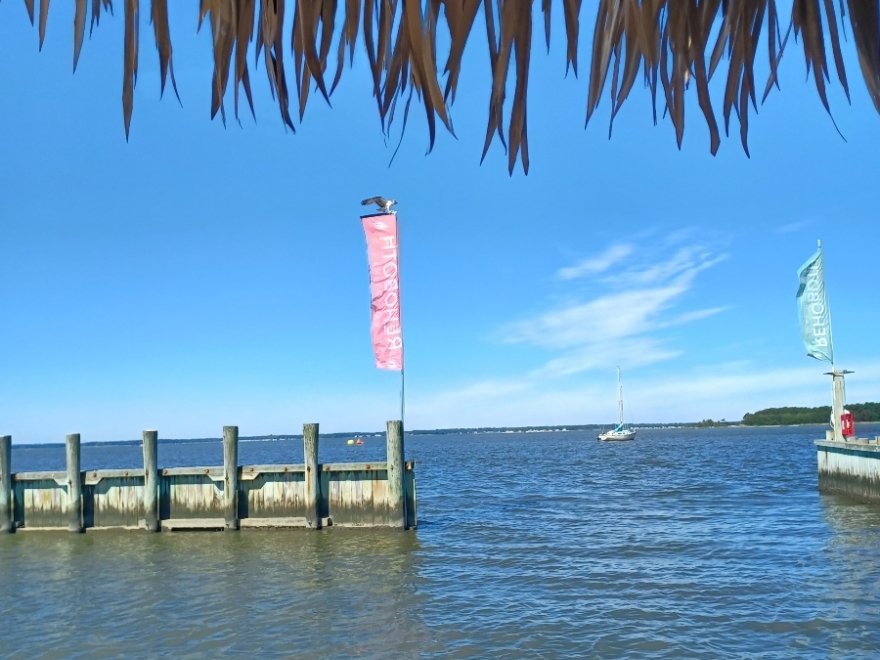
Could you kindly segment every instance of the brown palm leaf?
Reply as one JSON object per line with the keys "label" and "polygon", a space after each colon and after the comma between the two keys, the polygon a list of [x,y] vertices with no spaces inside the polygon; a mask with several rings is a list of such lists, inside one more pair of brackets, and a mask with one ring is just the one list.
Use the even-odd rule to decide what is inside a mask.
{"label": "brown palm leaf", "polygon": [[[535,5],[532,0],[232,0],[201,0],[197,15],[199,25],[207,17],[212,31],[214,59],[211,115],[225,117],[224,104],[231,72],[237,119],[239,115],[239,89],[243,89],[252,113],[254,109],[247,55],[252,39],[257,58],[263,54],[268,82],[283,122],[293,130],[285,67],[292,64],[301,121],[313,86],[328,103],[342,76],[347,51],[351,64],[360,31],[372,80],[374,96],[383,130],[388,132],[399,100],[406,102],[401,125],[406,125],[410,100],[417,97],[425,109],[430,150],[434,145],[437,119],[452,132],[449,104],[454,103],[467,43],[472,42],[474,25],[481,23],[485,30],[491,75],[486,135],[482,153],[484,159],[496,135],[508,154],[508,168],[511,174],[518,159],[528,173],[527,98]],[[836,77],[849,99],[849,88],[840,33],[848,17],[865,85],[875,107],[880,111],[880,0],[794,0],[787,27],[775,0],[600,0],[586,5],[595,12],[585,120],[592,118],[607,88],[610,98],[610,126],[640,76],[650,91],[655,124],[659,99],[662,113],[670,118],[679,147],[684,139],[686,107],[692,88],[710,135],[710,151],[716,153],[721,140],[709,82],[725,61],[720,106],[726,133],[733,114],[739,120],[741,144],[748,155],[749,111],[757,111],[756,64],[764,42],[769,72],[761,100],[778,84],[779,65],[791,33],[801,45],[807,70],[812,76],[821,103],[830,114],[827,86],[831,79],[830,55]],[[137,72],[141,0],[124,0],[124,28],[122,100],[125,132],[129,134]],[[161,92],[169,75],[176,95],[167,0],[148,0],[159,59]],[[583,0],[561,0],[566,40],[565,65],[577,75]],[[74,0],[74,70],[80,57],[89,3],[91,7],[90,30],[99,25],[101,12],[113,12],[112,0]],[[554,0],[541,0],[544,40],[550,46]],[[46,35],[51,0],[40,0],[37,14],[40,48]],[[335,39],[337,68],[329,86],[326,70]],[[283,46],[286,8],[293,16],[288,52]],[[32,25],[35,20],[36,0],[23,0]],[[437,62],[444,56],[445,85],[441,87]],[[511,69],[514,75],[512,100],[505,98]],[[438,55],[438,43],[448,44],[448,52]]]}

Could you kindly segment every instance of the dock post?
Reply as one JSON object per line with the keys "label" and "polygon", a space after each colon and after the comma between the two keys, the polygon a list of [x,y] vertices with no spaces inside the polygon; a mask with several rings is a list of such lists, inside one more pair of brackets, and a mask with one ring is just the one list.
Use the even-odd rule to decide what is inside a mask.
{"label": "dock post", "polygon": [[0,436],[0,533],[9,533],[14,531],[14,526],[12,502],[11,465],[11,436]]}
{"label": "dock post", "polygon": [[239,480],[238,475],[238,434],[239,430],[237,426],[224,426],[223,431],[224,466],[224,507],[225,529],[230,530],[239,530],[238,501]]}
{"label": "dock post", "polygon": [[72,532],[83,532],[82,507],[82,487],[80,452],[80,434],[75,433],[66,435],[67,490],[68,494],[67,514],[68,522],[68,530]]}
{"label": "dock post", "polygon": [[321,517],[318,510],[318,484],[321,478],[321,474],[318,470],[318,424],[303,424],[303,457],[305,462],[306,472],[306,525],[312,529],[321,529]]}
{"label": "dock post", "polygon": [[404,453],[403,428],[401,420],[387,421],[386,441],[388,488],[388,526],[404,529],[406,524],[404,488]]}
{"label": "dock post", "polygon": [[144,490],[143,500],[145,528],[149,531],[158,532],[160,528],[158,506],[158,493],[157,446],[158,434],[156,430],[143,430]]}

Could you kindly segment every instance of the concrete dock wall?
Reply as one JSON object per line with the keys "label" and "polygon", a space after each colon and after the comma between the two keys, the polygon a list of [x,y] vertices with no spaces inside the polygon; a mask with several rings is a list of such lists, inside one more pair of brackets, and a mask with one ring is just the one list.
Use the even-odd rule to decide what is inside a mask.
{"label": "concrete dock wall", "polygon": [[832,440],[817,441],[818,478],[820,492],[842,494],[865,501],[880,501],[880,437],[873,439],[853,439],[840,442]]}
{"label": "concrete dock wall", "polygon": [[[316,529],[325,526],[390,527],[415,528],[417,523],[414,464],[404,461],[401,493],[388,486],[389,462],[321,464],[317,461],[318,440],[317,425],[306,425],[304,432],[305,463],[283,465],[237,465],[238,427],[224,428],[224,466],[186,467],[159,469],[155,467],[156,431],[144,432],[145,468],[79,471],[79,435],[68,443],[69,470],[62,472],[8,472],[6,479],[2,479],[4,466],[8,468],[9,436],[0,437],[0,452],[8,459],[0,467],[0,527],[3,531],[61,529],[76,531],[112,528],[159,530],[232,529],[262,527],[303,527]],[[389,455],[402,455],[402,432],[388,434]],[[396,428],[400,422],[388,422]]]}

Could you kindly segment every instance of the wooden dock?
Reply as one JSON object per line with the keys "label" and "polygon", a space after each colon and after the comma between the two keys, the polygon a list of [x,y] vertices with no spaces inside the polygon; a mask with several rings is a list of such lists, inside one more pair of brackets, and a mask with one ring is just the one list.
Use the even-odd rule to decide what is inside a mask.
{"label": "wooden dock", "polygon": [[158,432],[153,430],[143,431],[144,466],[130,469],[80,470],[80,434],[66,436],[66,472],[11,472],[11,436],[0,436],[0,532],[65,529],[74,532],[115,528],[157,531],[264,528],[383,527],[414,529],[417,523],[414,463],[405,461],[402,421],[388,421],[386,436],[386,463],[318,463],[319,424],[303,425],[304,464],[238,465],[238,426],[226,426],[223,430],[224,466],[158,468]]}
{"label": "wooden dock", "polygon": [[846,409],[845,388],[845,376],[854,372],[847,370],[833,369],[826,374],[832,376],[832,408],[831,429],[826,430],[825,439],[817,441],[818,483],[820,492],[842,494],[861,501],[880,502],[880,435],[872,439],[856,437],[852,414]]}
{"label": "wooden dock", "polygon": [[829,431],[826,440],[816,441],[817,451],[819,488],[820,492],[842,494],[863,501],[880,502],[880,436],[873,438],[850,438],[839,441],[834,439],[833,433]]}

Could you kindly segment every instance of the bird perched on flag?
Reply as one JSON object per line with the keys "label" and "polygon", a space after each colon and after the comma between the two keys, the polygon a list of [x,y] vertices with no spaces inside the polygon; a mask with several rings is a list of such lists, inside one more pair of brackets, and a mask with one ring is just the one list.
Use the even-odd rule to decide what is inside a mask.
{"label": "bird perched on flag", "polygon": [[362,200],[361,204],[366,205],[375,204],[379,210],[390,214],[392,206],[397,204],[396,200],[379,196],[375,196]]}

